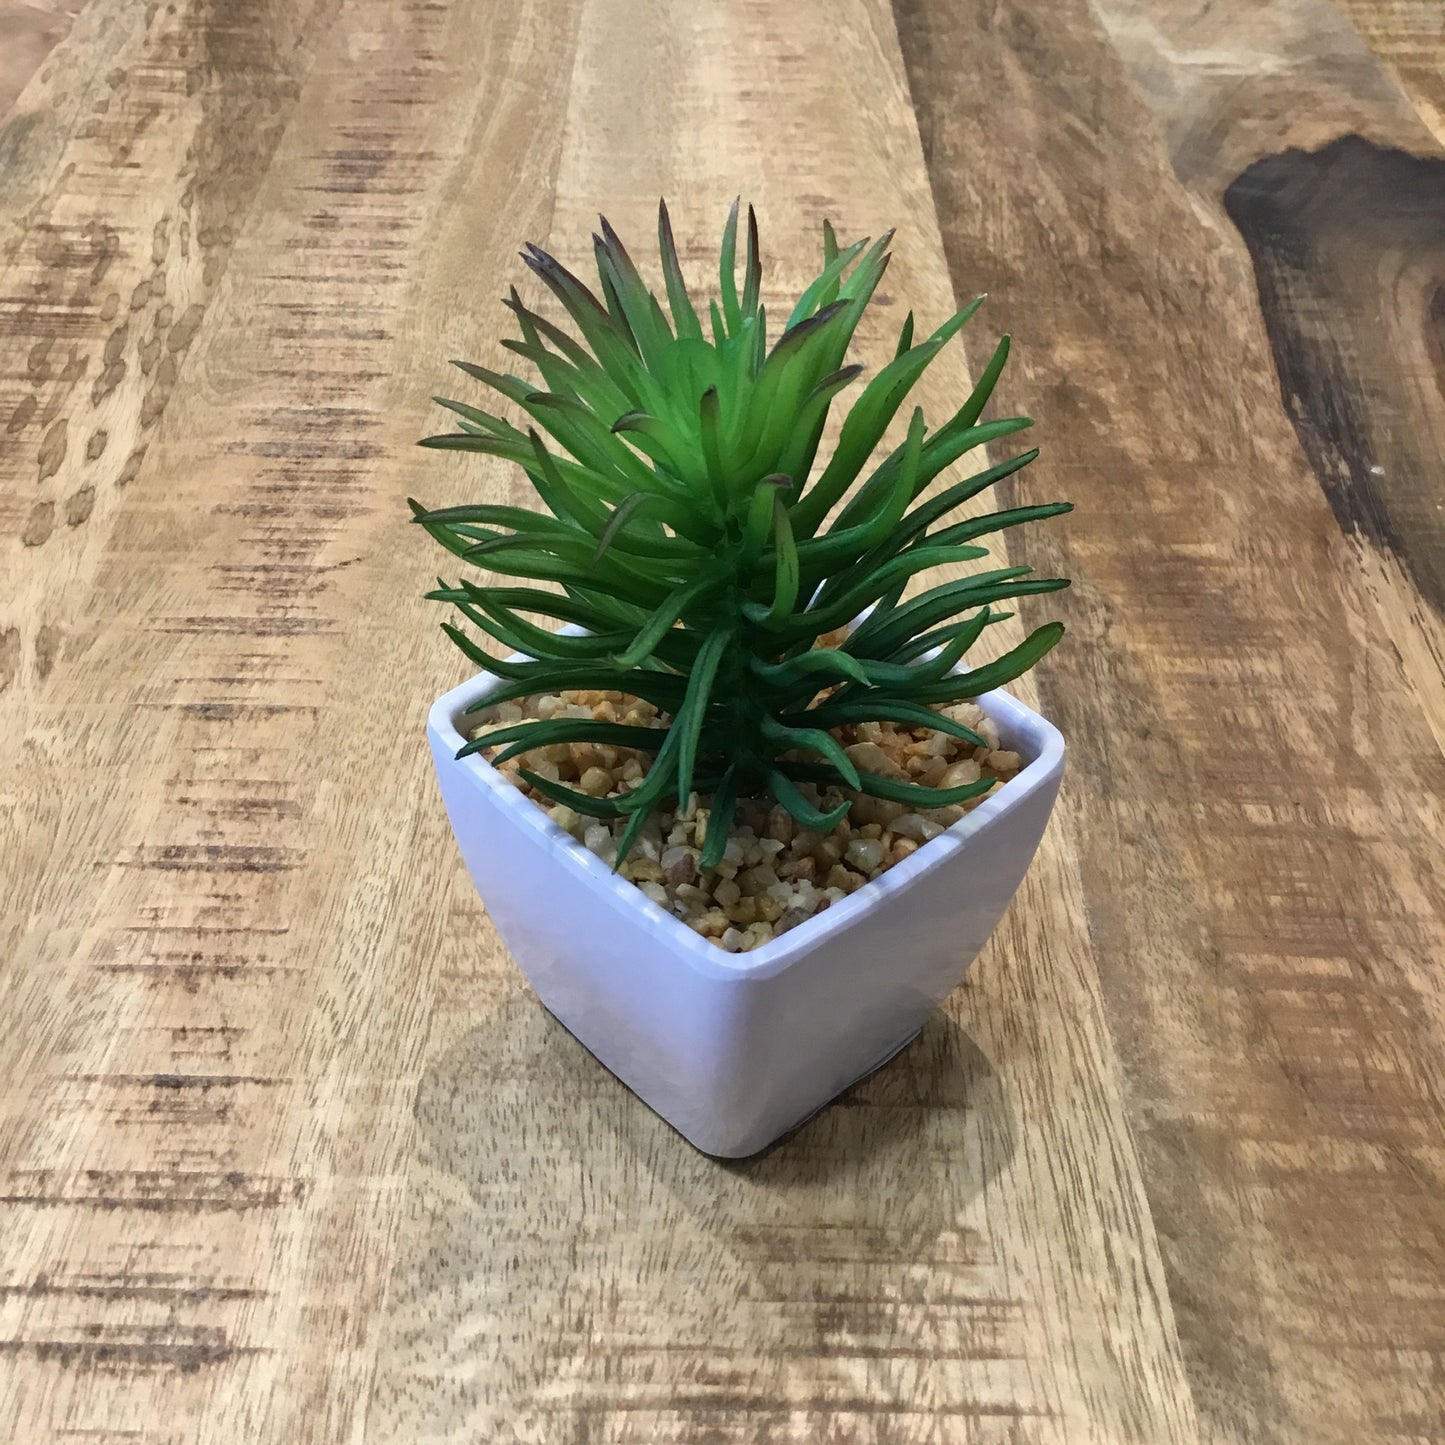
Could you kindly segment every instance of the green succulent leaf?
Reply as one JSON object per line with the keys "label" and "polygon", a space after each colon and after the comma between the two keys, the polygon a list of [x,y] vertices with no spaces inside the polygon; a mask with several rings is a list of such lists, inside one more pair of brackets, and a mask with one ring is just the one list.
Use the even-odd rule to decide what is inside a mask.
{"label": "green succulent leaf", "polygon": [[[1028,565],[986,564],[985,540],[1063,515],[1069,504],[1006,496],[982,515],[966,515],[965,504],[1035,460],[1034,449],[955,479],[948,470],[971,453],[1031,425],[1026,417],[983,419],[1010,352],[1004,336],[958,408],[934,431],[907,398],[944,347],[979,313],[980,296],[926,334],[908,313],[890,358],[854,392],[863,368],[846,352],[888,266],[892,233],[843,245],[825,221],[820,269],[769,334],[758,217],[735,202],[722,229],[713,296],[689,290],[666,204],[656,217],[662,284],[654,291],[605,216],[592,240],[593,283],[532,244],[522,258],[562,310],[553,320],[524,304],[514,286],[505,302],[520,334],[502,340],[523,376],[460,360],[462,375],[504,399],[498,412],[470,397],[437,399],[456,429],[423,440],[434,452],[472,452],[517,467],[535,500],[498,494],[443,508],[409,502],[414,522],[449,553],[490,575],[437,585],[427,596],[454,610],[444,631],[472,664],[500,680],[474,711],[547,693],[606,692],[644,699],[662,714],[662,725],[644,729],[582,717],[534,718],[482,734],[462,749],[505,762],[556,744],[585,741],[633,750],[652,763],[635,789],[603,800],[529,770],[522,775],[539,796],[593,817],[625,822],[618,855],[625,858],[653,811],[711,791],[703,864],[720,859],[741,797],[771,797],[809,827],[831,828],[847,807],[815,804],[808,782],[932,807],[978,795],[978,790],[932,790],[859,771],[838,731],[870,721],[938,731],[976,747],[983,739],[937,709],[1016,679],[1058,642],[1061,624],[1042,625],[993,662],[967,671],[967,656],[985,630],[1011,616],[999,604],[1064,588],[1064,579],[1033,576]],[[822,465],[816,463],[825,434],[838,440]]]}

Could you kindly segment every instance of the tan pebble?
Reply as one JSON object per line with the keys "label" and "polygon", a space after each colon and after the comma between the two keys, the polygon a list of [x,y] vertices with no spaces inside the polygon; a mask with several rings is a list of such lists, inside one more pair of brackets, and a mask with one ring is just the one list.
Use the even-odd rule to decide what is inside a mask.
{"label": "tan pebble", "polygon": [[730,927],[721,935],[720,942],[725,950],[731,953],[741,952],[745,938],[744,933],[735,927]]}
{"label": "tan pebble", "polygon": [[651,883],[662,884],[665,878],[663,871],[657,861],[642,857],[632,862],[633,875],[635,879]]}
{"label": "tan pebble", "polygon": [[792,842],[796,829],[796,823],[792,816],[782,806],[776,806],[769,812],[766,828],[767,837],[782,844]]}
{"label": "tan pebble", "polygon": [[868,721],[856,725],[854,730],[856,738],[861,742],[879,744],[884,736],[883,729],[877,721]]}
{"label": "tan pebble", "polygon": [[902,775],[902,771],[894,757],[890,756],[878,743],[863,741],[844,748],[848,757],[860,771],[878,774],[885,777],[898,777]]}
{"label": "tan pebble", "polygon": [[771,894],[763,894],[757,900],[758,913],[760,920],[770,923],[776,922],[782,915],[785,910],[785,906],[781,899]]}
{"label": "tan pebble", "polygon": [[851,891],[849,885],[853,875],[840,863],[836,863],[831,866],[824,880],[827,890],[840,890],[842,894]]}
{"label": "tan pebble", "polygon": [[703,908],[711,902],[709,895],[702,889],[692,884],[680,884],[672,887],[671,891],[676,898],[691,907]]}
{"label": "tan pebble", "polygon": [[972,759],[968,759],[954,763],[945,771],[939,784],[941,788],[952,788],[966,785],[978,781],[981,776],[981,770],[978,762]]}
{"label": "tan pebble", "polygon": [[669,900],[666,890],[659,882],[649,880],[638,883],[639,889],[650,899],[665,908],[669,905]]}
{"label": "tan pebble", "polygon": [[1016,772],[1022,765],[1022,758],[1020,754],[1011,750],[997,749],[990,753],[987,761],[989,766],[998,773],[1007,773]]}
{"label": "tan pebble", "polygon": [[711,937],[721,937],[727,930],[729,926],[729,920],[723,911],[713,907],[704,913],[702,921],[704,934]]}
{"label": "tan pebble", "polygon": [[609,700],[593,705],[592,714],[595,720],[611,723],[618,721],[615,703]]}
{"label": "tan pebble", "polygon": [[862,838],[874,840],[880,839],[882,835],[882,828],[877,822],[871,822],[858,829]]}
{"label": "tan pebble", "polygon": [[810,880],[815,877],[817,870],[817,860],[811,856],[806,856],[782,865],[778,870],[780,876],[798,880]]}
{"label": "tan pebble", "polygon": [[598,766],[600,759],[600,755],[594,744],[588,742],[570,744],[572,764],[578,771],[579,777],[589,769]]}
{"label": "tan pebble", "polygon": [[538,718],[549,719],[555,715],[562,707],[562,700],[560,696],[549,694],[538,697],[533,706],[533,710]]}
{"label": "tan pebble", "polygon": [[758,916],[758,907],[756,898],[745,896],[726,909],[729,918],[735,923],[741,925],[749,925],[756,921]]}
{"label": "tan pebble", "polygon": [[830,867],[838,862],[843,855],[844,843],[836,836],[830,836],[822,839],[813,851],[813,855],[820,867]]}
{"label": "tan pebble", "polygon": [[580,815],[568,806],[564,804],[556,804],[549,810],[551,818],[563,829],[570,832],[580,822]]}
{"label": "tan pebble", "polygon": [[742,896],[741,891],[736,881],[725,879],[716,884],[713,890],[713,895],[719,905],[726,909],[730,908],[738,903]]}
{"label": "tan pebble", "polygon": [[611,789],[614,783],[611,774],[602,768],[594,766],[588,769],[580,776],[579,787],[582,792],[594,797],[604,797]]}
{"label": "tan pebble", "polygon": [[595,822],[586,827],[583,837],[584,846],[599,856],[615,843],[610,830],[604,824]]}
{"label": "tan pebble", "polygon": [[919,844],[910,838],[897,838],[892,844],[888,856],[891,864],[896,865],[912,854],[917,851]]}

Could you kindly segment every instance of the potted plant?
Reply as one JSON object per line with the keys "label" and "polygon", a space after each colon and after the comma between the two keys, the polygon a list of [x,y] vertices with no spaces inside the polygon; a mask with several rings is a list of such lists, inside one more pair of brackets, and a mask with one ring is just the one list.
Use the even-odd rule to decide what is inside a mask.
{"label": "potted plant", "polygon": [[[831,405],[862,371],[844,353],[887,265],[890,236],[841,247],[825,224],[822,269],[770,340],[755,218],[749,209],[740,289],[736,272],[739,216],[735,203],[722,236],[718,295],[700,315],[684,282],[665,204],[658,219],[665,301],[651,292],[605,218],[594,241],[600,296],[536,246],[523,255],[575,327],[575,335],[510,296],[521,338],[504,342],[542,381],[455,363],[513,404],[518,422],[440,397],[461,428],[423,445],[502,456],[524,469],[542,509],[486,503],[414,512],[415,521],[458,557],[503,580],[443,582],[432,593],[503,650],[497,656],[452,623],[445,630],[481,671],[432,707],[428,728],[441,790],[467,866],[497,926],[544,1005],[611,1070],[701,1150],[730,1157],[757,1152],[902,1047],[963,975],[1019,885],[1047,823],[1062,772],[1063,741],[1049,723],[998,689],[1031,667],[1063,633],[1050,622],[990,663],[968,671],[963,660],[1009,599],[1066,586],[1021,566],[984,568],[982,536],[1068,510],[1063,503],[964,516],[964,504],[1035,457],[1032,450],[960,479],[944,473],[973,449],[1028,427],[1028,419],[980,420],[1009,352],[1005,336],[959,410],[934,431],[914,409],[903,440],[874,460],[889,426],[922,371],[979,308],[981,297],[922,340],[907,317],[893,359],[859,390],[825,466],[814,466]],[[976,569],[927,586],[926,573],[960,564]]]}

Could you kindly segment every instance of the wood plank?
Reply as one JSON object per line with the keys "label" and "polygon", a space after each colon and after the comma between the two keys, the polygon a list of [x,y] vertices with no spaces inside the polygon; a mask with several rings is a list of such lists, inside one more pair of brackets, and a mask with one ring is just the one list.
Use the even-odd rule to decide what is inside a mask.
{"label": "wood plank", "polygon": [[[1431,404],[1405,396],[1440,375],[1415,346],[1392,349],[1386,337],[1420,333],[1439,242],[1410,218],[1428,215],[1435,190],[1383,193],[1378,175],[1340,174],[1355,190],[1316,189],[1321,212],[1292,221],[1318,291],[1296,290],[1263,316],[1252,257],[1224,206],[1229,188],[1267,155],[1308,167],[1342,134],[1433,158],[1433,146],[1376,62],[1327,7],[1055,5],[1045,26],[1033,6],[1008,0],[984,13],[927,0],[897,0],[900,34],[955,285],[994,291],[1024,362],[1007,380],[1005,406],[1036,404],[1046,451],[1017,489],[1020,499],[1072,494],[1081,509],[1045,541],[1044,564],[1075,576],[1070,638],[1041,676],[1044,701],[1075,744],[1067,817],[1079,839],[1086,908],[1202,1435],[1210,1440],[1345,1442],[1445,1439],[1436,1368],[1445,1308],[1445,1192],[1442,819],[1445,790],[1429,641],[1440,620],[1407,570],[1368,536],[1342,533],[1307,439],[1314,399],[1287,416],[1273,346],[1283,332],[1332,340],[1400,448],[1394,467],[1404,486],[1407,424]],[[1421,460],[1405,497],[1423,501],[1438,480],[1439,431],[1433,418],[1408,440]],[[1368,314],[1395,277],[1383,329]],[[1353,277],[1339,279],[1350,217]],[[1255,251],[1288,266],[1278,241]]]}
{"label": "wood plank", "polygon": [[46,692],[46,679],[71,637],[75,605],[91,585],[131,484],[177,388],[187,385],[187,355],[228,263],[230,250],[288,117],[311,58],[308,28],[316,5],[267,3],[229,17],[209,6],[142,6],[95,0],[0,133],[0,203],[19,222],[0,259],[0,534],[8,583],[0,603],[0,714]]}
{"label": "wood plank", "polygon": [[1425,124],[1430,128],[1438,141],[1445,145],[1445,15],[1437,0],[1340,0],[1340,7],[1363,40],[1391,72]]}
{"label": "wood plank", "polygon": [[[763,1159],[730,1166],[696,1156],[540,1012],[486,937],[479,907],[463,899],[448,920],[441,988],[418,1106],[418,1145],[369,1422],[375,1440],[818,1441],[1191,1441],[1196,1435],[1102,1028],[1067,835],[1051,834],[1022,897],[964,993],[903,1057]],[[658,194],[668,194],[685,252],[696,263],[711,251],[727,204],[738,190],[759,201],[772,288],[795,292],[815,259],[824,215],[861,234],[897,222],[903,228],[883,310],[890,328],[914,305],[927,325],[953,307],[889,13],[870,0],[782,7],[649,5],[588,0],[583,11],[550,239],[564,259],[581,260],[600,203],[626,239],[652,233]],[[935,410],[968,385],[960,353],[940,358],[928,392]],[[448,469],[437,469],[427,495],[442,503],[478,490],[446,492]],[[861,343],[875,365],[893,340],[876,326]],[[482,465],[474,475],[501,495],[511,480]],[[481,309],[475,324],[485,336],[497,312]]]}
{"label": "wood plank", "polygon": [[0,0],[0,120],[2,120],[58,42],[69,33],[75,14],[84,7],[84,0]]}
{"label": "wood plank", "polygon": [[1381,625],[1404,659],[1442,748],[1445,742],[1445,418],[1439,294],[1445,278],[1441,217],[1445,212],[1445,153],[1346,18],[1327,0],[1301,0],[1263,12],[1246,3],[1212,6],[1206,20],[1185,5],[1145,14],[1130,0],[1098,0],[1093,7],[1161,130],[1172,170],[1227,241],[1237,229],[1248,246],[1287,411],[1352,549]]}
{"label": "wood plank", "polygon": [[[427,561],[399,517],[435,355],[461,348],[476,276],[495,275],[523,235],[546,229],[558,137],[552,65],[570,44],[567,14],[552,7],[506,7],[481,26],[471,6],[355,4],[324,31],[282,146],[261,169],[220,277],[150,450],[114,513],[95,567],[76,571],[72,633],[45,678],[10,689],[0,789],[6,799],[6,1029],[0,1041],[0,1185],[6,1224],[0,1239],[0,1415],[19,1439],[326,1441],[360,1437],[391,1248],[440,928],[455,871],[421,747],[420,723],[445,651],[416,592]],[[125,201],[150,224],[155,195],[108,196],[104,214],[127,233]],[[239,67],[219,78],[234,109],[258,82]]]}

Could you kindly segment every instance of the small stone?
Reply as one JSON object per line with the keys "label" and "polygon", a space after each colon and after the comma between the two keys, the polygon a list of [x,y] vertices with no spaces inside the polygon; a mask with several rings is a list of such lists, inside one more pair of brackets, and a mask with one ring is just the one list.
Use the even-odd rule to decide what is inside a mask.
{"label": "small stone", "polygon": [[851,883],[854,876],[840,863],[833,864],[825,878],[826,892],[837,892],[840,897],[851,891]]}
{"label": "small stone", "polygon": [[998,773],[1009,773],[1018,771],[1022,764],[1022,758],[1020,754],[1011,750],[997,749],[991,752],[987,760],[989,766]]}
{"label": "small stone", "polygon": [[745,892],[754,895],[762,893],[777,881],[777,874],[771,866],[761,864],[747,870],[739,876],[737,881]]}
{"label": "small stone", "polygon": [[662,853],[660,863],[666,881],[674,886],[694,883],[697,877],[696,857],[690,850],[680,846],[671,846]]}
{"label": "small stone", "polygon": [[939,785],[943,788],[953,788],[977,782],[981,776],[981,770],[978,762],[972,759],[967,759],[953,764],[945,771]]}
{"label": "small stone", "polygon": [[570,833],[575,829],[580,821],[580,815],[565,804],[556,804],[550,810],[550,815],[555,823],[564,830]]}
{"label": "small stone", "polygon": [[758,917],[758,907],[756,898],[744,896],[725,910],[730,920],[734,923],[745,926],[754,923]]}
{"label": "small stone", "polygon": [[774,937],[779,936],[807,921],[812,915],[812,909],[796,905],[784,912],[774,927]]}
{"label": "small stone", "polygon": [[890,864],[896,866],[913,853],[917,851],[919,844],[910,838],[901,837],[894,840],[888,855]]}
{"label": "small stone", "polygon": [[593,766],[582,773],[578,786],[581,791],[593,797],[603,797],[611,790],[613,783],[611,775],[601,767]]}
{"label": "small stone", "polygon": [[727,930],[729,926],[729,920],[722,910],[714,908],[706,911],[703,916],[702,923],[702,932],[709,937],[720,938]]}
{"label": "small stone", "polygon": [[736,882],[728,879],[724,879],[716,884],[713,890],[713,895],[716,900],[724,909],[728,909],[737,904],[741,897],[741,890]]}
{"label": "small stone", "polygon": [[907,838],[921,844],[927,842],[941,834],[945,830],[942,826],[916,813],[902,815],[893,825],[893,831],[901,837]]}
{"label": "small stone", "polygon": [[598,822],[587,825],[583,838],[584,845],[591,851],[600,856],[613,845],[614,841],[610,830],[603,823]]}
{"label": "small stone", "polygon": [[769,813],[766,829],[767,838],[776,841],[781,845],[793,841],[796,828],[795,820],[782,806],[776,806]]}
{"label": "small stone", "polygon": [[901,778],[904,774],[896,760],[888,755],[877,742],[858,742],[843,749],[850,760],[860,771],[871,773],[890,778]]}
{"label": "small stone", "polygon": [[811,856],[805,856],[780,866],[778,870],[780,876],[797,880],[810,880],[815,877],[817,870],[817,860]]}
{"label": "small stone", "polygon": [[730,953],[738,953],[742,950],[746,935],[735,926],[730,926],[721,936],[720,942],[723,948]]}
{"label": "small stone", "polygon": [[669,898],[665,888],[660,883],[651,881],[644,881],[638,884],[639,889],[650,899],[665,908],[669,905]]}
{"label": "small stone", "polygon": [[871,873],[881,865],[884,855],[882,843],[877,838],[857,838],[849,843],[845,856],[849,864],[863,873]]}

